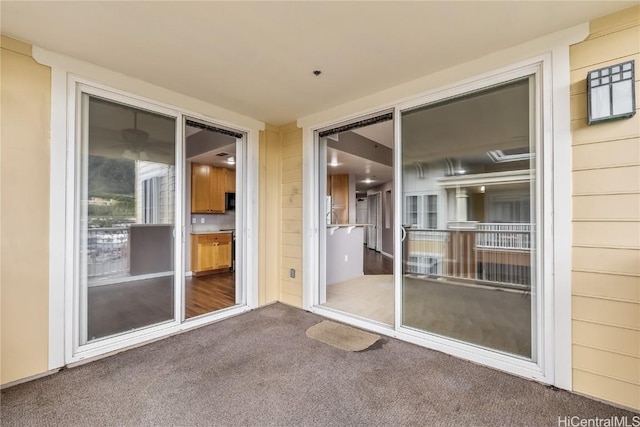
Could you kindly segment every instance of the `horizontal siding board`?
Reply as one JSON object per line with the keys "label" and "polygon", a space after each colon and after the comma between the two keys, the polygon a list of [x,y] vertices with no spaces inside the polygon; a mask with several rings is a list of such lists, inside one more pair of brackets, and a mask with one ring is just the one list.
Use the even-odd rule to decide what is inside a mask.
{"label": "horizontal siding board", "polygon": [[629,249],[588,248],[582,247],[574,247],[572,253],[573,262],[572,263],[574,269],[582,271],[605,272],[639,276],[640,274],[640,251]]}
{"label": "horizontal siding board", "polygon": [[[597,63],[587,65],[588,66],[577,69],[572,69],[570,75],[571,86],[570,89],[570,94],[573,95],[579,93],[586,93],[587,87],[586,79],[589,71],[614,65],[633,60],[636,62],[636,68],[640,62],[640,54],[634,54],[620,58],[616,58]],[[636,73],[634,77],[636,81],[640,81],[640,74]]]}
{"label": "horizontal siding board", "polygon": [[302,259],[302,249],[300,246],[282,245],[282,256],[286,257]]}
{"label": "horizontal siding board", "polygon": [[290,194],[286,195],[282,195],[282,207],[284,208],[288,208],[295,207],[302,208],[302,195],[300,194]]}
{"label": "horizontal siding board", "polygon": [[285,220],[302,220],[302,209],[298,208],[292,208],[284,207],[286,208],[282,208],[282,219]]}
{"label": "horizontal siding board", "polygon": [[292,268],[298,271],[302,272],[302,259],[298,258],[287,257],[283,256],[282,259],[282,267],[287,271],[291,269]]}
{"label": "horizontal siding board", "polygon": [[638,194],[630,194],[618,195],[612,194],[608,195],[586,196],[573,196],[573,218],[579,220],[592,220],[596,219],[605,220],[637,220],[640,216],[640,193]]}
{"label": "horizontal siding board", "polygon": [[630,165],[640,165],[640,137],[590,144],[578,145],[572,147],[572,163],[574,169],[600,168]]}
{"label": "horizontal siding board", "polygon": [[302,144],[298,144],[284,145],[283,143],[283,149],[282,151],[283,159],[285,159],[297,156],[301,156],[302,154]]}
{"label": "horizontal siding board", "polygon": [[570,47],[571,66],[573,69],[585,67],[595,63],[601,62],[603,58],[619,58],[635,54],[640,51],[640,45],[637,40],[640,40],[640,27],[635,26],[611,33],[604,37],[596,37]]}
{"label": "horizontal siding board", "polygon": [[574,319],[579,320],[584,320],[614,326],[618,326],[635,330],[640,330],[640,305],[636,303],[621,302],[574,295],[572,299],[572,311]]}
{"label": "horizontal siding board", "polygon": [[294,279],[290,277],[290,269],[286,268],[288,269],[282,269],[281,272],[281,277],[288,282],[300,284],[299,285],[303,284],[302,283],[302,271],[300,271],[296,270]]}
{"label": "horizontal siding board", "polygon": [[574,245],[626,247],[636,249],[640,249],[640,222],[574,222],[573,227]]}
{"label": "horizontal siding board", "polygon": [[280,298],[280,302],[281,302],[288,305],[299,308],[302,308],[302,297],[300,296],[293,295],[286,293],[282,292]]}
{"label": "horizontal siding board", "polygon": [[640,331],[603,325],[576,320],[572,321],[572,334],[574,344],[598,348],[609,351],[632,356],[640,357]]}
{"label": "horizontal siding board", "polygon": [[282,184],[282,195],[284,196],[289,195],[293,195],[302,194],[302,183],[300,182],[291,182],[293,183]]}
{"label": "horizontal siding board", "polygon": [[578,345],[573,345],[573,359],[575,368],[607,376],[640,385],[640,359],[636,357],[624,355],[607,351]]}
{"label": "horizontal siding board", "polygon": [[623,167],[603,169],[596,169],[581,171],[574,171],[572,175],[573,177],[573,190],[575,195],[594,193],[640,193],[640,166],[631,166],[629,167]]}
{"label": "horizontal siding board", "polygon": [[302,168],[303,163],[302,156],[296,156],[285,159],[282,160],[282,171],[301,170]]}
{"label": "horizontal siding board", "polygon": [[635,25],[640,25],[640,6],[636,6],[621,10],[617,12],[595,19],[590,22],[590,34],[598,34],[607,33],[626,26]]}
{"label": "horizontal siding board", "polygon": [[639,136],[640,132],[640,114],[637,114],[629,119],[619,120],[599,123],[596,125],[588,125],[586,119],[571,120],[572,143],[575,145],[579,144],[614,140],[624,138],[630,138]]}
{"label": "horizontal siding board", "polygon": [[298,297],[302,297],[302,287],[300,283],[293,282],[289,280],[287,275],[287,279],[283,279],[282,288],[282,293]]}
{"label": "horizontal siding board", "polygon": [[286,233],[282,233],[282,244],[289,245],[302,246],[302,234],[300,233],[288,233],[284,232]]}
{"label": "horizontal siding board", "polygon": [[302,129],[297,129],[292,131],[284,132],[282,136],[282,140],[283,146],[287,146],[299,144],[300,146],[302,143]]}
{"label": "horizontal siding board", "polygon": [[640,386],[626,382],[573,368],[573,391],[601,399],[617,403],[631,408],[640,409]]}
{"label": "horizontal siding board", "polygon": [[640,278],[632,276],[625,276],[595,273],[579,272],[572,272],[572,284],[573,282],[572,292],[578,295],[611,298],[630,301],[631,302],[640,302]]}
{"label": "horizontal siding board", "polygon": [[300,169],[294,169],[290,170],[284,171],[282,173],[282,183],[301,182],[302,180],[302,170]]}
{"label": "horizontal siding board", "polygon": [[282,232],[285,233],[302,233],[302,221],[298,220],[283,220],[282,223]]}

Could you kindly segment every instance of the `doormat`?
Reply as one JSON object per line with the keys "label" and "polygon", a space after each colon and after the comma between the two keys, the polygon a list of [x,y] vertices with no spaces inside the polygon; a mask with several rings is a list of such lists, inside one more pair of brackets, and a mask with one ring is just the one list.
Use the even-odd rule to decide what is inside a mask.
{"label": "doormat", "polygon": [[356,352],[365,350],[375,343],[380,337],[380,336],[351,327],[330,321],[323,321],[307,329],[306,334],[309,337],[342,350]]}

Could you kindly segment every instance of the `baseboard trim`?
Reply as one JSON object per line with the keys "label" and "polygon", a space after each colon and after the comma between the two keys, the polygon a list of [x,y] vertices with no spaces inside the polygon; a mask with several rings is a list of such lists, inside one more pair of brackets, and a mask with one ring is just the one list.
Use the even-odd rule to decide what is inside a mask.
{"label": "baseboard trim", "polygon": [[42,378],[59,372],[65,369],[65,367],[59,367],[61,368],[52,369],[41,373],[26,377],[13,381],[0,385],[0,390],[2,390],[28,382]]}
{"label": "baseboard trim", "polygon": [[393,259],[394,257],[394,256],[383,251],[380,251],[381,254],[389,258]]}

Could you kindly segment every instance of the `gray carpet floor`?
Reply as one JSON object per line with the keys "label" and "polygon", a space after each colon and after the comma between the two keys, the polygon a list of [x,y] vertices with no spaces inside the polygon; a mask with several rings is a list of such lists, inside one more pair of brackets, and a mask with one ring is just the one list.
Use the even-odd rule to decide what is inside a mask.
{"label": "gray carpet floor", "polygon": [[378,426],[414,425],[489,425],[558,426],[558,416],[601,417],[635,415],[583,397],[519,378],[404,342],[384,337],[368,350],[357,353],[343,351],[309,338],[304,334],[307,328],[323,320],[319,316],[280,304],[275,304],[233,318],[30,382],[3,390],[0,411],[2,425],[63,426],[79,425],[86,426],[116,425],[123,426],[295,425]]}

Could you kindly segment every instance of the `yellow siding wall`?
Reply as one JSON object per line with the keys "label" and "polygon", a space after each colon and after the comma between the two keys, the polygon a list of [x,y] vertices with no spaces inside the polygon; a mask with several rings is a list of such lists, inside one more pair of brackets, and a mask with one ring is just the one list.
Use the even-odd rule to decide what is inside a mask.
{"label": "yellow siding wall", "polygon": [[1,327],[0,382],[4,384],[23,378],[42,373],[48,370],[49,216],[49,152],[51,69],[35,62],[31,56],[31,46],[2,36],[0,53],[1,69],[0,79],[1,83],[1,167],[0,172],[1,186],[0,237],[1,241],[0,290]]}
{"label": "yellow siding wall", "polygon": [[282,136],[278,127],[267,125],[265,129],[260,135],[260,194],[259,207],[260,211],[259,220],[260,235],[259,250],[260,265],[259,272],[259,304],[262,305],[277,301],[280,293],[280,271],[281,267],[280,252],[281,199],[282,153]]}
{"label": "yellow siding wall", "polygon": [[629,119],[587,126],[587,112],[586,77],[589,70],[633,59],[636,65],[636,102],[640,105],[640,71],[640,5],[591,22],[589,39],[571,47],[571,91],[573,194],[573,245],[572,286],[573,334],[573,385],[574,391],[640,410],[640,113]]}
{"label": "yellow siding wall", "polygon": [[[295,122],[281,127],[282,143],[282,195],[281,216],[282,214],[280,249],[282,255],[281,270],[281,280],[280,301],[297,307],[302,307],[302,202],[302,130],[297,127]],[[290,269],[296,269],[295,278],[290,278]]]}

